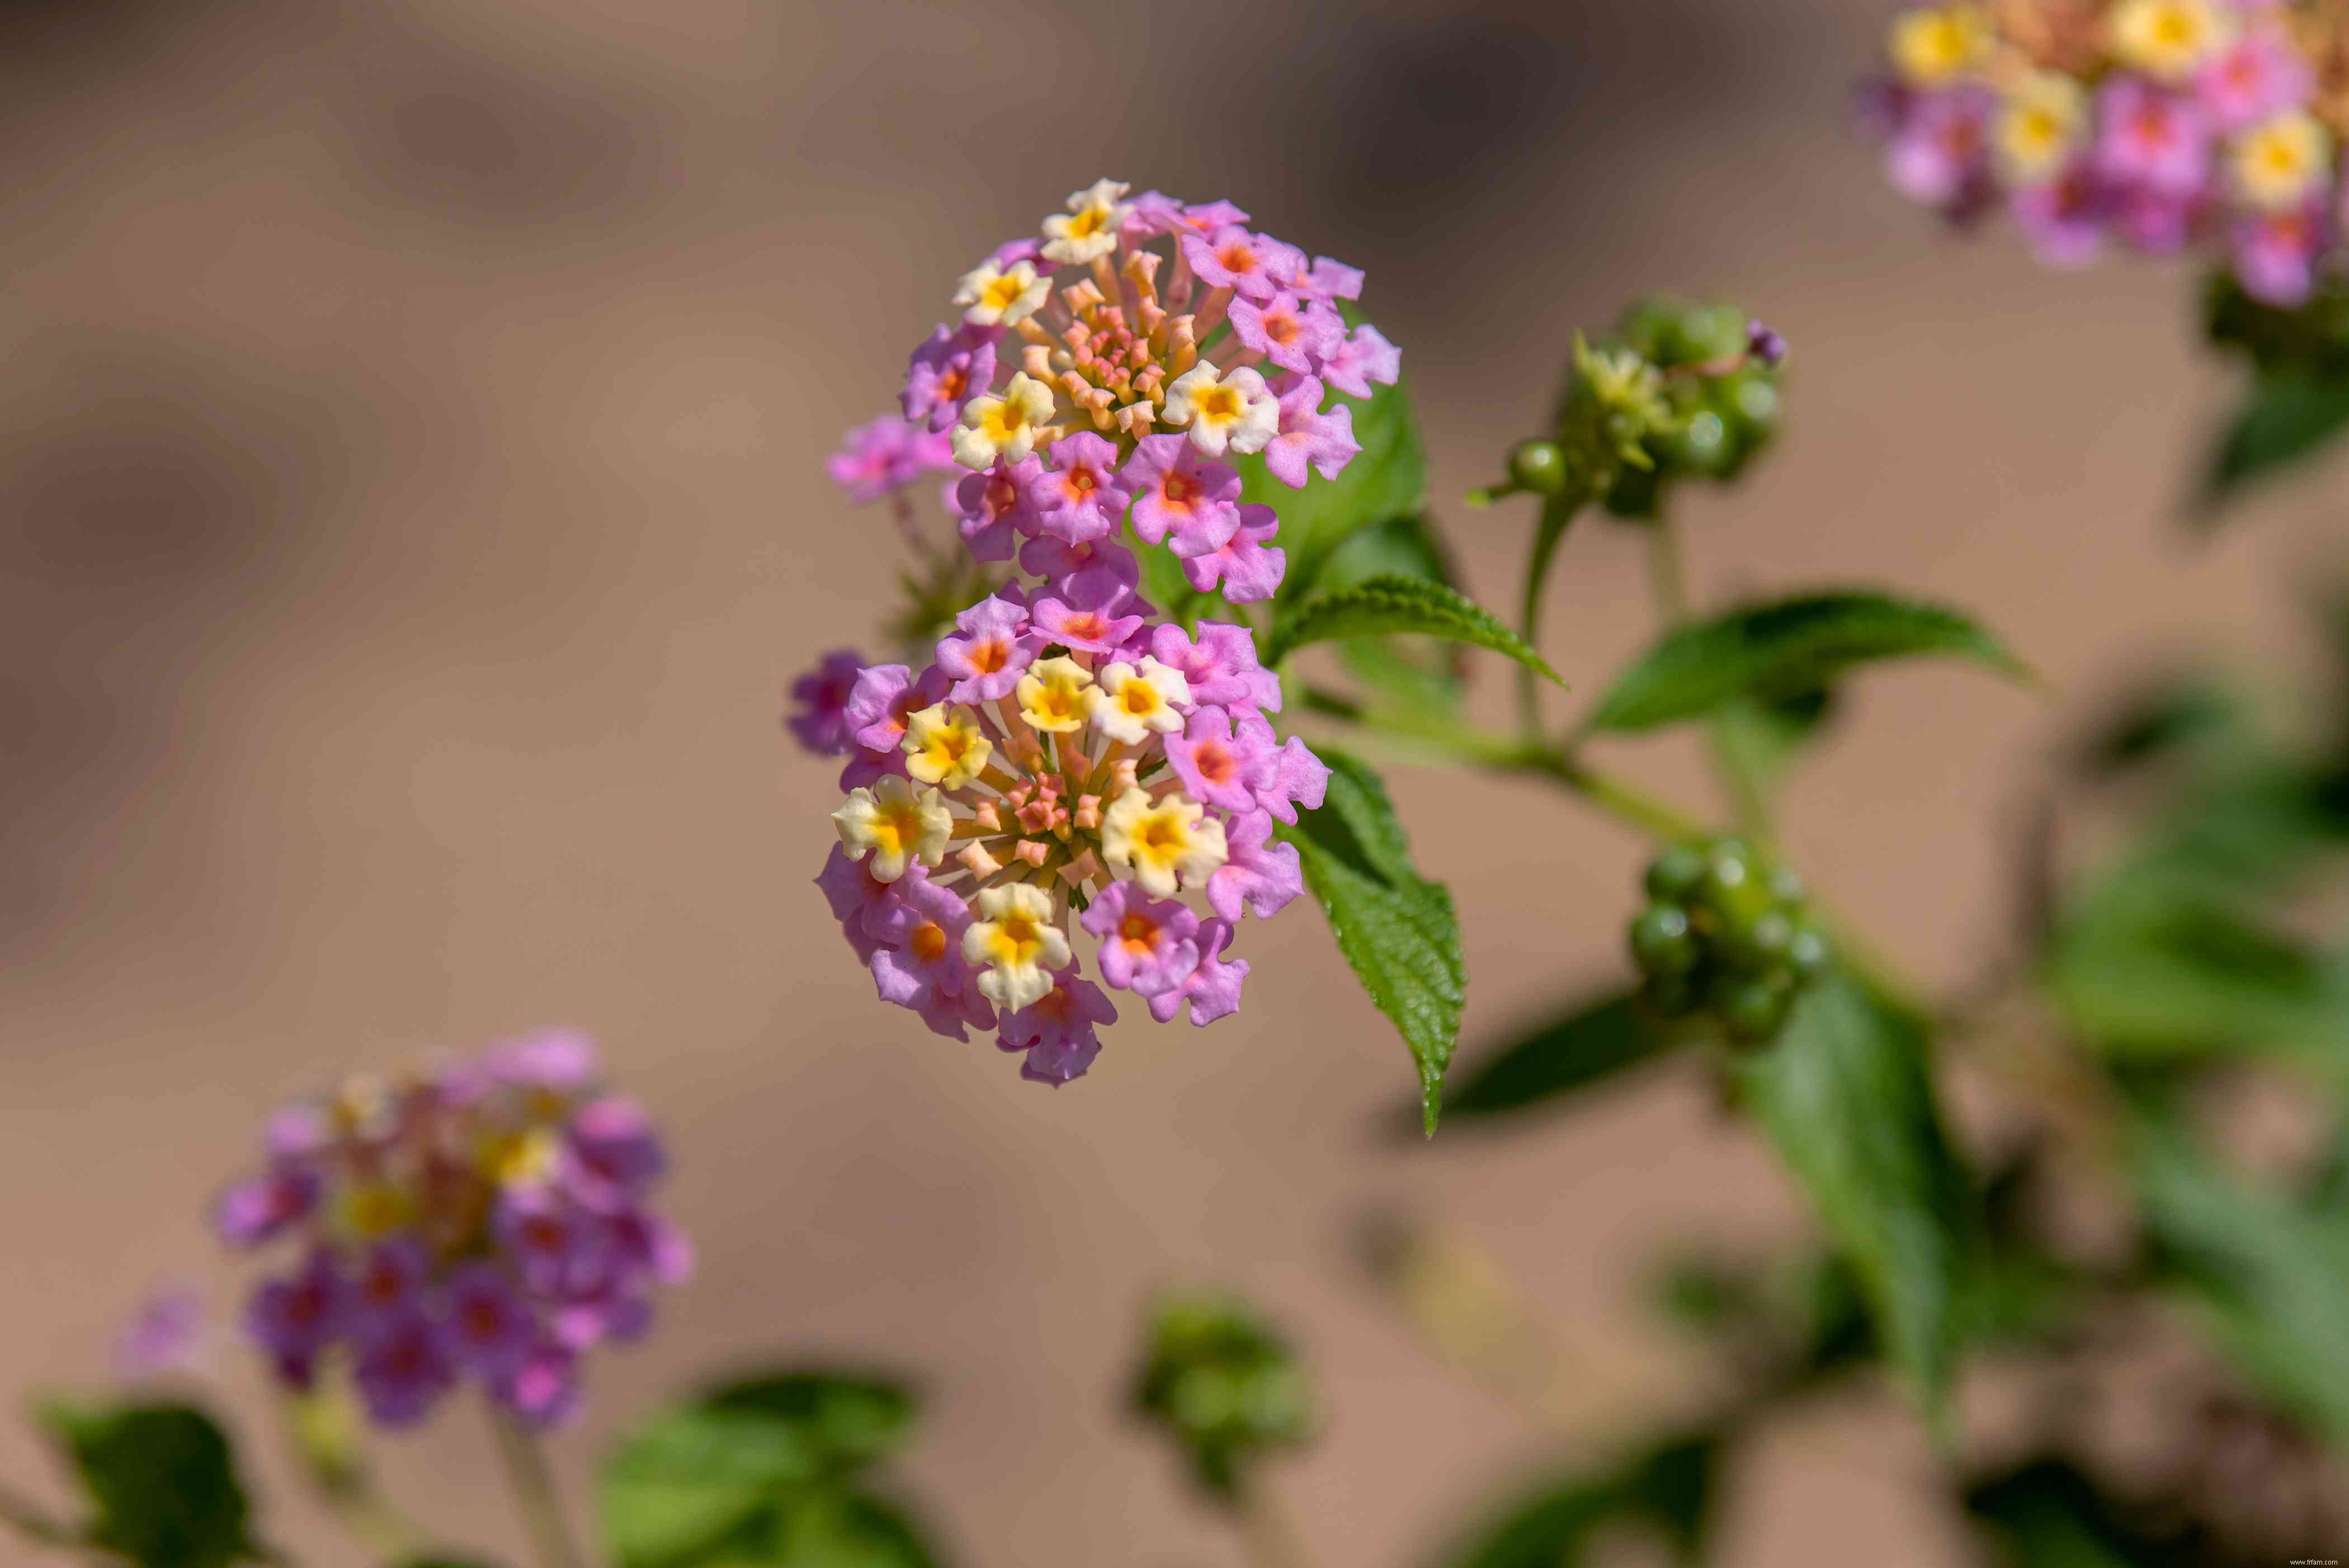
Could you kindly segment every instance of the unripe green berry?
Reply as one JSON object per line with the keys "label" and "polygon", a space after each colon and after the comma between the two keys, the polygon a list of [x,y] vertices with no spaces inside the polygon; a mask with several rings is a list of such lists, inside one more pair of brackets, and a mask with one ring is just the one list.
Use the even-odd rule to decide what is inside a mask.
{"label": "unripe green berry", "polygon": [[1774,898],[1783,904],[1799,903],[1806,897],[1806,888],[1800,875],[1790,868],[1777,867],[1771,871],[1767,879],[1767,884]]}
{"label": "unripe green berry", "polygon": [[1800,981],[1808,982],[1824,974],[1832,964],[1833,954],[1831,946],[1823,934],[1815,928],[1805,926],[1796,930],[1785,954],[1787,966]]}
{"label": "unripe green berry", "polygon": [[1780,909],[1770,909],[1759,914],[1741,932],[1736,934],[1738,946],[1744,950],[1743,955],[1757,961],[1752,967],[1773,967],[1787,956],[1796,933],[1795,923]]}
{"label": "unripe green berry", "polygon": [[1507,467],[1512,481],[1523,490],[1547,496],[1559,494],[1566,487],[1568,477],[1568,462],[1564,450],[1557,441],[1537,438],[1521,441],[1510,451]]}
{"label": "unripe green berry", "polygon": [[1693,969],[1701,954],[1691,933],[1686,912],[1674,903],[1656,903],[1642,912],[1630,927],[1630,944],[1636,962],[1647,974],[1660,975],[1683,975]]}
{"label": "unripe green berry", "polygon": [[1746,1041],[1764,1041],[1775,1035],[1784,1022],[1791,1001],[1791,990],[1783,978],[1746,980],[1733,985],[1717,1002],[1722,1021],[1733,1037]]}
{"label": "unripe green berry", "polygon": [[1680,902],[1693,892],[1704,876],[1707,862],[1702,852],[1691,846],[1678,845],[1665,851],[1651,862],[1645,875],[1645,887],[1651,898],[1661,901]]}

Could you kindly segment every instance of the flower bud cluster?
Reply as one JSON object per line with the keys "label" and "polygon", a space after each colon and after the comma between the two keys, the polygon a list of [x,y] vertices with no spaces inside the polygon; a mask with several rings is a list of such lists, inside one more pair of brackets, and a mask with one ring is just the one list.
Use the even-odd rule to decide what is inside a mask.
{"label": "flower bud cluster", "polygon": [[1755,1044],[1775,1037],[1801,988],[1825,973],[1832,959],[1824,935],[1807,919],[1801,880],[1789,870],[1770,867],[1740,840],[1723,836],[1698,846],[1676,846],[1655,859],[1645,875],[1650,902],[1629,928],[1631,954],[1646,977],[1645,996],[1659,1012],[1671,1016],[1709,1012],[1735,1040]]}
{"label": "flower bud cluster", "polygon": [[217,1205],[214,1226],[225,1243],[244,1250],[290,1237],[302,1243],[297,1265],[264,1280],[249,1298],[244,1322],[286,1385],[306,1388],[332,1367],[348,1373],[373,1420],[388,1427],[418,1422],[462,1379],[477,1380],[502,1407],[535,1424],[559,1420],[577,1404],[579,1357],[600,1341],[633,1341],[650,1326],[653,1286],[682,1281],[692,1265],[688,1242],[644,1202],[666,1167],[662,1145],[635,1101],[596,1090],[595,1048],[579,1037],[554,1032],[498,1046],[478,1060],[444,1060],[388,1078],[355,1078],[326,1099],[290,1106],[269,1121],[264,1170],[229,1188]]}
{"label": "flower bud cluster", "polygon": [[2309,297],[2340,253],[2339,151],[2349,123],[2349,14],[2330,0],[1960,0],[1904,10],[1889,26],[1889,73],[1868,88],[1868,117],[1884,141],[1887,175],[1901,192],[1961,222],[2004,205],[2046,262],[2072,267],[2092,261],[2110,240],[2155,256],[2205,243],[2223,253],[2243,289],[2271,304],[2294,305]]}

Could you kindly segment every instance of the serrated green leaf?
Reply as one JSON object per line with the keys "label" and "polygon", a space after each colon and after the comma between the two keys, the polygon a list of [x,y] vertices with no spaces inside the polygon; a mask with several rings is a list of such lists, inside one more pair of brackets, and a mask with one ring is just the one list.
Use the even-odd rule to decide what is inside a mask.
{"label": "serrated green leaf", "polygon": [[40,1411],[41,1422],[66,1450],[94,1508],[88,1539],[144,1568],[216,1568],[264,1557],[249,1534],[249,1508],[228,1439],[207,1414],[182,1404],[85,1407],[58,1403]]}
{"label": "serrated green leaf", "polygon": [[1439,583],[1395,575],[1381,575],[1336,593],[1321,594],[1278,611],[1263,656],[1268,666],[1277,666],[1297,648],[1320,642],[1400,634],[1420,634],[1483,647],[1503,654],[1563,686],[1556,673],[1514,630],[1454,590]]}
{"label": "serrated green leaf", "polygon": [[623,1568],[690,1568],[752,1549],[778,1528],[776,1509],[804,1493],[844,1491],[850,1480],[904,1440],[913,1418],[914,1402],[902,1387],[884,1379],[793,1370],[732,1383],[654,1417],[615,1451],[605,1467],[598,1501],[605,1535]]}
{"label": "serrated green leaf", "polygon": [[1536,1109],[1548,1109],[1577,1091],[1602,1083],[1660,1057],[1677,1043],[1669,1029],[1640,1008],[1636,990],[1607,994],[1570,1009],[1563,1016],[1519,1036],[1478,1066],[1447,1095],[1447,1108],[1454,1119],[1494,1119]]}
{"label": "serrated green leaf", "polygon": [[1298,846],[1308,886],[1324,909],[1337,944],[1375,1005],[1396,1025],[1417,1065],[1425,1130],[1432,1136],[1440,1112],[1443,1076],[1454,1050],[1464,996],[1464,963],[1456,915],[1447,889],[1420,876],[1412,862],[1407,840],[1377,775],[1367,765],[1335,748],[1316,747],[1316,753],[1333,770],[1323,807],[1300,813],[1298,825],[1277,827],[1280,839]]}
{"label": "serrated green leaf", "polygon": [[2211,455],[2199,500],[2200,521],[2208,526],[2219,510],[2252,482],[2275,476],[2327,449],[2349,426],[2349,373],[2286,366],[2258,373],[2243,403],[2220,437]]}
{"label": "serrated green leaf", "polygon": [[[1364,686],[1411,707],[1450,713],[1457,707],[1463,674],[1459,649],[1429,639],[1378,637],[1350,640],[1340,645],[1338,656],[1349,674]],[[1334,593],[1383,574],[1420,578],[1454,588],[1460,586],[1448,549],[1424,515],[1391,518],[1352,534],[1335,551],[1319,576],[1322,592]]]}
{"label": "serrated green leaf", "polygon": [[1737,1074],[1742,1095],[1799,1181],[1836,1246],[1852,1264],[1868,1299],[1885,1353],[1931,1414],[1940,1412],[1953,1367],[1961,1321],[1959,1299],[1971,1228],[1965,1180],[1941,1125],[1927,1066],[1927,1040],[1911,1021],[1885,1007],[1846,975],[1830,975],[1805,990],[1777,1040],[1742,1057]]}
{"label": "serrated green leaf", "polygon": [[1615,680],[1588,723],[1594,729],[1636,732],[1706,715],[1742,696],[1777,697],[1817,687],[1837,673],[1859,664],[1896,657],[1934,655],[1965,657],[2013,676],[2026,674],[2022,665],[1982,628],[1956,611],[1872,592],[1834,590],[1754,604],[1675,628]]}
{"label": "serrated green leaf", "polygon": [[1444,1568],[1581,1568],[1601,1527],[1624,1521],[1658,1529],[1682,1563],[1702,1563],[1728,1443],[1725,1433],[1707,1430],[1671,1439],[1640,1455],[1613,1474],[1580,1474],[1538,1483],[1521,1493],[1440,1561]]}
{"label": "serrated green leaf", "polygon": [[2209,1568],[2191,1542],[2170,1545],[2150,1537],[2127,1517],[2128,1510],[2066,1460],[2043,1458],[1972,1484],[1963,1498],[1968,1513],[2002,1549],[2009,1568]]}
{"label": "serrated green leaf", "polygon": [[2145,1222],[2162,1277],[2189,1292],[2203,1321],[2244,1371],[2277,1402],[2329,1433],[2336,1443],[2349,1439],[2349,1210],[2302,1206],[2280,1193],[2262,1191],[2219,1170],[2166,1119],[2149,1113],[2140,1117],[2135,1143],[2137,1184]]}
{"label": "serrated green leaf", "polygon": [[1287,554],[1287,567],[1278,597],[1283,603],[1302,599],[1313,592],[1330,558],[1353,533],[1393,518],[1418,514],[1425,503],[1425,458],[1404,383],[1376,387],[1368,400],[1332,395],[1326,408],[1350,407],[1354,438],[1361,449],[1331,481],[1312,474],[1303,489],[1291,489],[1272,476],[1259,455],[1231,459],[1243,476],[1243,501],[1271,506],[1280,521],[1276,542]]}

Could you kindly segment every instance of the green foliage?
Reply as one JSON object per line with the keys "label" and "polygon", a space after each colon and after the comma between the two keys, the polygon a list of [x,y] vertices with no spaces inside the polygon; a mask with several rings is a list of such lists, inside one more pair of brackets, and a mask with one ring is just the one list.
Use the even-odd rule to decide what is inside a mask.
{"label": "green foliage", "polygon": [[249,1510],[229,1441],[211,1418],[192,1407],[173,1404],[83,1406],[58,1403],[39,1411],[41,1423],[68,1455],[92,1508],[87,1539],[143,1568],[213,1568],[267,1558],[249,1532]]}
{"label": "green foliage", "polygon": [[1568,1010],[1565,1015],[1516,1037],[1484,1062],[1446,1097],[1451,1117],[1480,1121],[1556,1106],[1578,1091],[1603,1084],[1661,1057],[1677,1043],[1671,1030],[1642,1007],[1635,992],[1605,994]]}
{"label": "green foliage", "polygon": [[2349,1207],[2335,1200],[2319,1206],[2254,1188],[2216,1168],[2165,1117],[2150,1113],[2139,1119],[2135,1146],[2138,1197],[2160,1276],[2188,1294],[2220,1342],[2279,1405],[2330,1433],[2335,1442],[2349,1439]]}
{"label": "green foliage", "polygon": [[1323,807],[1300,813],[1297,825],[1278,827],[1279,836],[1299,850],[1307,885],[1324,909],[1337,944],[1375,1005],[1395,1024],[1417,1064],[1425,1130],[1432,1136],[1439,1115],[1444,1075],[1454,1049],[1464,997],[1465,974],[1459,926],[1448,890],[1419,875],[1410,858],[1408,842],[1378,776],[1366,764],[1325,745],[1316,752],[1333,770]]}
{"label": "green foliage", "polygon": [[1554,681],[1564,684],[1539,655],[1504,624],[1452,588],[1421,578],[1382,573],[1346,589],[1320,593],[1278,612],[1263,656],[1267,665],[1277,666],[1299,647],[1324,641],[1345,640],[1400,634],[1415,634],[1483,647],[1503,654]]}
{"label": "green foliage", "polygon": [[480,1560],[452,1558],[445,1556],[429,1556],[404,1560],[398,1568],[491,1568],[491,1565]]}
{"label": "green foliage", "polygon": [[1639,1454],[1614,1471],[1546,1480],[1528,1488],[1438,1560],[1443,1568],[1576,1568],[1597,1562],[1590,1553],[1602,1528],[1618,1525],[1643,1526],[1657,1532],[1682,1563],[1701,1563],[1712,1524],[1729,1440],[1726,1432],[1706,1429],[1672,1438]]}
{"label": "green foliage", "polygon": [[1134,1379],[1132,1399],[1135,1412],[1173,1437],[1199,1483],[1214,1496],[1229,1502],[1247,1490],[1254,1465],[1274,1451],[1299,1447],[1309,1439],[1315,1422],[1311,1387],[1288,1345],[1245,1303],[1220,1294],[1182,1294],[1162,1298],[1152,1312],[1143,1362]]}
{"label": "green foliage", "polygon": [[1320,575],[1333,554],[1356,532],[1396,518],[1416,516],[1425,505],[1425,458],[1405,383],[1376,387],[1368,400],[1337,396],[1329,407],[1351,408],[1354,438],[1361,449],[1332,481],[1314,476],[1302,490],[1292,490],[1272,476],[1259,455],[1232,459],[1243,476],[1243,501],[1271,506],[1281,522],[1277,542],[1286,553],[1287,566],[1278,600],[1284,604],[1305,598],[1320,587]]}
{"label": "green foliage", "polygon": [[2065,1460],[2038,1459],[1972,1484],[1962,1500],[1969,1515],[2001,1549],[2009,1568],[2214,1568],[2191,1542],[2162,1540],[2146,1532],[2122,1503],[2107,1495],[2093,1480]]}
{"label": "green foliage", "polygon": [[[1458,645],[1414,636],[1351,639],[1339,645],[1339,660],[1354,678],[1385,697],[1413,708],[1450,713],[1460,699],[1462,651]],[[1434,531],[1432,520],[1423,515],[1391,518],[1353,533],[1331,555],[1320,575],[1320,592],[1334,594],[1380,576],[1404,576],[1457,588],[1456,571],[1446,546]]]}
{"label": "green foliage", "polygon": [[1874,592],[1842,591],[1819,593],[1746,606],[1672,629],[1615,680],[1588,723],[1595,729],[1640,731],[1708,715],[1740,697],[1786,700],[1816,689],[1839,671],[1865,663],[1903,656],[1961,656],[2011,676],[2023,675],[2023,666],[1988,633],[1958,611]]}
{"label": "green foliage", "polygon": [[2198,501],[2205,521],[2251,484],[2287,470],[2330,446],[2349,425],[2349,374],[2336,372],[2322,376],[2298,368],[2258,373],[2243,402],[2222,432],[2209,459]]}
{"label": "green foliage", "polygon": [[1631,956],[1646,976],[1643,997],[1657,1012],[1671,1017],[1703,1012],[1714,1018],[1735,1042],[1757,1045],[1775,1037],[1802,990],[1826,974],[1833,959],[1825,934],[1809,920],[1801,880],[1788,870],[1772,867],[1740,839],[1720,836],[1698,845],[1675,845],[1652,861],[1644,878],[1650,902],[1630,925]]}
{"label": "green foliage", "polygon": [[1960,1299],[1972,1227],[1967,1181],[1943,1130],[1928,1068],[1926,1038],[1920,1029],[1846,976],[1832,975],[1803,992],[1775,1045],[1740,1057],[1737,1069],[1741,1098],[1773,1139],[1840,1252],[1848,1259],[1877,1321],[1878,1344],[1930,1413],[1940,1413],[1953,1369],[1961,1323]]}
{"label": "green foliage", "polygon": [[901,1445],[910,1432],[916,1406],[904,1387],[885,1379],[792,1370],[733,1383],[654,1417],[619,1447],[605,1465],[599,1499],[604,1534],[622,1568],[709,1568],[734,1563],[785,1564],[792,1568],[926,1568],[938,1560],[911,1520],[865,1485],[865,1472]]}
{"label": "green foliage", "polygon": [[2250,727],[2242,702],[2234,693],[2207,679],[2190,676],[2161,682],[2132,693],[2087,738],[2077,751],[2077,767],[2088,779],[2100,780],[2177,758],[2240,746]]}

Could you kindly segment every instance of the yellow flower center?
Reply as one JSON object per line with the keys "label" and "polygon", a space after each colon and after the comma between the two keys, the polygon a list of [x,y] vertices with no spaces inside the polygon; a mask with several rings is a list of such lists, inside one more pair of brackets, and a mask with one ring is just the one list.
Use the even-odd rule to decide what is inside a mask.
{"label": "yellow flower center", "polygon": [[1226,422],[1239,419],[1243,411],[1243,401],[1239,389],[1219,384],[1201,390],[1194,399],[1195,418],[1212,422]]}
{"label": "yellow flower center", "polygon": [[948,937],[945,929],[935,922],[926,922],[913,932],[907,944],[918,959],[926,964],[935,964],[942,958],[947,948]]}

